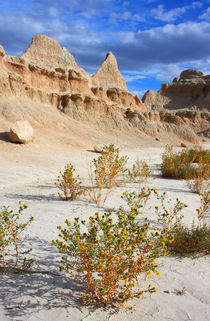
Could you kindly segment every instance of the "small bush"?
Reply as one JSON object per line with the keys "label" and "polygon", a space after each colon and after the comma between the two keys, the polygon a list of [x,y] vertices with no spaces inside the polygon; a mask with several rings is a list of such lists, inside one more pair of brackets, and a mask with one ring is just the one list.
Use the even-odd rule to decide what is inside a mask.
{"label": "small bush", "polygon": [[171,146],[167,145],[163,154],[162,155],[162,162],[161,166],[162,176],[167,177],[178,179],[180,178],[189,180],[192,179],[197,179],[197,181],[201,181],[209,179],[210,175],[210,157],[209,159],[210,154],[209,150],[203,150],[199,149],[195,150],[185,150],[178,153],[174,153]]}
{"label": "small bush", "polygon": [[[20,256],[29,253],[32,249],[25,251],[21,252],[21,248],[26,237],[21,236],[31,222],[35,219],[31,216],[26,222],[22,222],[23,211],[28,207],[24,204],[23,206],[19,201],[19,208],[17,212],[16,212],[5,206],[0,209],[0,256],[1,262],[0,267],[4,269],[8,263],[14,265],[11,261],[11,256],[15,255],[15,267],[18,268],[20,260]],[[22,267],[28,267],[32,261],[32,260],[27,261],[25,256],[22,260]],[[7,263],[6,258],[10,261]]]}
{"label": "small bush", "polygon": [[199,209],[197,209],[197,215],[200,223],[204,225],[206,224],[206,216],[209,211],[210,197],[210,190],[207,190],[200,194],[200,199],[201,205]]}
{"label": "small bush", "polygon": [[104,184],[102,176],[101,175],[101,180],[97,186],[96,184],[95,171],[93,171],[93,167],[90,165],[89,169],[89,173],[90,185],[87,190],[91,202],[95,203],[98,208],[101,206],[103,206],[106,201],[108,196],[111,191],[112,190],[108,189],[104,190]]}
{"label": "small bush", "polygon": [[83,186],[82,188],[82,183],[79,176],[75,176],[75,170],[74,166],[70,163],[65,166],[64,171],[64,173],[60,172],[61,176],[60,175],[55,183],[59,188],[63,191],[58,193],[59,197],[63,200],[70,200],[72,201],[82,194],[84,194],[86,190]]}
{"label": "small bush", "polygon": [[[139,218],[140,212],[144,206],[145,201],[152,192],[152,190],[147,190],[141,196],[134,193],[123,193],[123,199],[127,202],[128,209],[119,208],[117,211],[111,211],[102,215],[98,213],[90,217],[88,222],[79,218],[75,218],[73,223],[66,219],[66,228],[57,227],[60,231],[58,240],[52,241],[52,245],[56,245],[60,252],[64,254],[61,261],[61,270],[65,270],[79,280],[84,282],[88,293],[82,295],[82,299],[87,303],[97,303],[106,305],[116,302],[120,302],[123,306],[125,301],[132,297],[140,298],[144,292],[156,292],[155,288],[149,284],[148,288],[142,290],[134,289],[137,278],[140,273],[144,272],[149,276],[154,272],[159,276],[160,272],[156,270],[158,265],[154,263],[154,259],[162,255],[167,256],[167,252],[166,241],[173,243],[173,236],[170,231],[170,226],[178,213],[182,209],[184,205],[179,201],[175,204],[173,212],[168,211],[159,212],[159,220],[162,228],[150,224],[147,218]],[[155,194],[159,193],[155,190],[153,190]]]}
{"label": "small bush", "polygon": [[145,161],[140,161],[138,158],[135,163],[133,165],[131,171],[129,168],[128,171],[128,177],[131,183],[132,182],[139,183],[146,182],[151,173],[151,171],[148,165]]}
{"label": "small bush", "polygon": [[110,146],[105,146],[102,151],[100,156],[96,159],[93,159],[94,172],[95,176],[94,178],[95,180],[96,185],[100,188],[111,188],[116,185],[116,181],[119,176],[123,174],[126,170],[127,156],[124,156],[120,157],[119,154],[119,148],[116,148],[112,145],[108,145]]}
{"label": "small bush", "polygon": [[176,227],[173,233],[175,241],[171,244],[169,244],[169,248],[176,254],[185,255],[189,255],[197,253],[204,253],[206,254],[210,252],[210,228],[205,225],[201,225],[197,226],[193,225],[192,226],[191,228],[186,227],[180,224],[180,225]]}

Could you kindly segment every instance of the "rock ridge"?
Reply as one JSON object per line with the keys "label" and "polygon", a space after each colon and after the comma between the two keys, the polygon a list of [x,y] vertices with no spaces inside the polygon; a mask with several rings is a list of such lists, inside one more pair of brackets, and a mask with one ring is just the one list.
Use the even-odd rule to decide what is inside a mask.
{"label": "rock ridge", "polygon": [[142,99],[142,100],[149,110],[153,110],[170,109],[168,110],[184,109],[205,110],[210,111],[210,75],[205,75],[200,71],[192,69],[189,69],[182,72],[179,77],[174,78],[171,83],[163,83],[161,89],[157,92],[152,91],[150,90],[146,92]]}

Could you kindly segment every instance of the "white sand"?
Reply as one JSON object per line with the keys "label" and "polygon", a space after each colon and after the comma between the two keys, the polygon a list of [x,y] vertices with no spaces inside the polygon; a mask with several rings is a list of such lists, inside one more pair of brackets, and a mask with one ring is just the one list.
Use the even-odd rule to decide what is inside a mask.
{"label": "white sand", "polygon": [[[208,321],[210,316],[209,299],[210,281],[209,256],[194,258],[180,258],[176,256],[158,259],[161,277],[151,276],[146,279],[142,274],[139,279],[139,288],[143,289],[147,284],[151,283],[157,287],[158,292],[154,294],[146,294],[139,300],[130,300],[126,306],[134,306],[132,311],[121,308],[117,313],[112,309],[92,308],[84,306],[80,300],[80,292],[83,286],[72,279],[67,275],[58,271],[59,256],[55,247],[50,246],[50,241],[58,236],[57,225],[64,225],[65,218],[72,219],[76,216],[87,218],[98,210],[94,204],[90,204],[84,200],[77,200],[73,202],[65,202],[60,200],[57,194],[58,190],[54,184],[59,172],[68,161],[73,162],[87,183],[86,163],[93,157],[98,155],[86,150],[72,149],[62,153],[57,152],[50,154],[46,151],[45,156],[49,155],[45,163],[44,158],[38,148],[33,155],[33,162],[27,155],[27,147],[19,146],[15,147],[17,151],[10,156],[3,151],[0,155],[0,206],[7,205],[13,208],[17,208],[20,199],[30,207],[25,212],[26,216],[33,215],[35,219],[28,229],[29,237],[26,244],[33,247],[33,256],[36,260],[33,270],[49,270],[52,274],[0,274],[0,321],[10,320],[51,321],[80,320],[91,321],[113,320],[172,321]],[[161,153],[163,149],[159,148],[142,149],[138,148],[123,148],[122,153],[128,155],[131,163],[137,155],[141,159],[146,159],[151,165],[153,170],[149,185],[157,189],[161,192],[166,191],[171,205],[177,197],[190,206],[185,209],[183,222],[189,226],[196,218],[195,209],[200,206],[198,195],[190,192],[185,181],[162,179],[156,165],[161,163]],[[117,208],[123,202],[119,197],[125,189],[133,192],[136,188],[136,184],[126,184],[126,187],[115,189],[109,196],[105,206]],[[181,290],[185,287],[185,293],[179,296],[176,290]],[[149,205],[157,205],[154,198]]]}

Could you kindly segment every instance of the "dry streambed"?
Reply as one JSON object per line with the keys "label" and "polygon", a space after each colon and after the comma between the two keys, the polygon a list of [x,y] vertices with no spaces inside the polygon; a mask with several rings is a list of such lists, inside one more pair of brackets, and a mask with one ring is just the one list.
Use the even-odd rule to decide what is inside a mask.
{"label": "dry streambed", "polygon": [[[59,257],[56,249],[50,245],[51,240],[58,236],[57,225],[63,225],[66,218],[70,220],[76,216],[86,219],[98,210],[95,205],[84,199],[68,202],[61,201],[57,194],[58,190],[54,184],[58,172],[53,173],[53,169],[49,168],[45,170],[33,167],[33,170],[27,169],[22,178],[22,184],[14,184],[12,189],[9,184],[5,190],[2,186],[3,182],[1,178],[1,196],[0,205],[6,205],[16,209],[20,199],[30,207],[25,212],[26,216],[33,215],[35,219],[28,229],[29,237],[26,244],[33,248],[33,257],[35,258],[34,271],[42,271],[42,273],[22,274],[9,273],[0,275],[1,280],[0,287],[0,320],[28,320],[32,321],[39,320],[76,320],[142,320],[146,321],[155,320],[183,321],[187,320],[200,321],[207,321],[210,312],[208,295],[210,286],[209,260],[208,256],[193,258],[166,257],[158,259],[161,277],[152,276],[145,278],[145,274],[139,277],[138,285],[140,290],[150,283],[157,287],[157,293],[144,295],[140,300],[130,300],[127,306],[133,306],[133,311],[122,309],[117,311],[112,308],[104,310],[103,308],[90,308],[82,305],[80,298],[81,284],[58,271]],[[160,154],[129,152],[130,162],[137,156],[141,159],[145,159],[152,165],[152,175],[149,181],[149,186],[157,189],[160,193],[167,192],[167,206],[171,207],[177,197],[190,206],[185,209],[183,222],[190,226],[196,218],[195,209],[200,206],[198,195],[190,192],[185,181],[165,179],[160,178],[160,172],[156,166],[161,160]],[[105,204],[105,208],[117,208],[124,203],[120,196],[124,190],[133,191],[138,188],[136,184],[127,182],[126,186],[114,189],[110,194]],[[10,172],[5,170],[4,176],[8,175],[10,183],[21,176],[15,166]],[[153,197],[148,204],[147,215],[150,219],[154,219],[152,208],[158,203]]]}

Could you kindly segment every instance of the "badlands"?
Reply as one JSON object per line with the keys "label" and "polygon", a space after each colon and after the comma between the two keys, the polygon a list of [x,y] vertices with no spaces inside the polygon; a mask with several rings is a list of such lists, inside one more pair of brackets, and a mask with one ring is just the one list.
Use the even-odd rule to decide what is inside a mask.
{"label": "badlands", "polygon": [[[99,157],[94,151],[94,146],[100,144],[113,144],[119,146],[121,155],[128,155],[128,167],[138,158],[147,162],[152,170],[147,186],[158,189],[159,193],[166,192],[169,207],[173,205],[177,197],[189,206],[183,210],[183,223],[190,227],[193,222],[197,223],[196,208],[200,207],[200,199],[198,195],[191,192],[184,180],[162,179],[160,169],[161,157],[166,144],[172,144],[177,151],[181,150],[181,143],[190,148],[199,144],[205,149],[209,149],[209,128],[210,88],[209,77],[195,70],[186,70],[171,83],[163,85],[157,93],[148,91],[142,99],[128,91],[125,81],[119,71],[116,59],[110,51],[96,73],[91,78],[83,69],[78,66],[73,56],[55,40],[44,35],[36,35],[25,53],[17,57],[7,55],[0,45],[0,205],[16,209],[20,200],[28,206],[24,216],[34,216],[34,220],[27,229],[28,237],[25,244],[33,249],[31,254],[35,261],[32,267],[33,273],[16,274],[12,271],[1,273],[0,292],[0,320],[60,321],[73,320],[96,321],[100,320],[187,321],[208,321],[210,312],[209,305],[210,272],[208,255],[189,257],[170,256],[157,259],[161,277],[140,275],[137,286],[143,290],[150,282],[157,287],[157,293],[146,293],[140,300],[134,299],[130,300],[127,305],[132,306],[133,310],[85,306],[81,301],[82,285],[63,272],[59,272],[60,256],[56,248],[49,245],[58,235],[57,225],[63,226],[66,218],[72,221],[77,216],[87,219],[97,211],[101,213],[110,208],[118,209],[120,205],[124,206],[121,196],[124,191],[137,191],[138,187],[135,183],[126,182],[125,186],[116,187],[109,195],[104,207],[98,208],[93,204],[82,198],[71,202],[65,202],[60,199],[54,182],[67,163],[73,163],[85,185],[89,185],[88,166],[92,159]],[[16,144],[11,142],[9,132],[14,122],[27,120],[33,128],[33,139],[26,144]],[[152,210],[157,202],[152,198],[147,209],[149,219],[154,219]]]}

